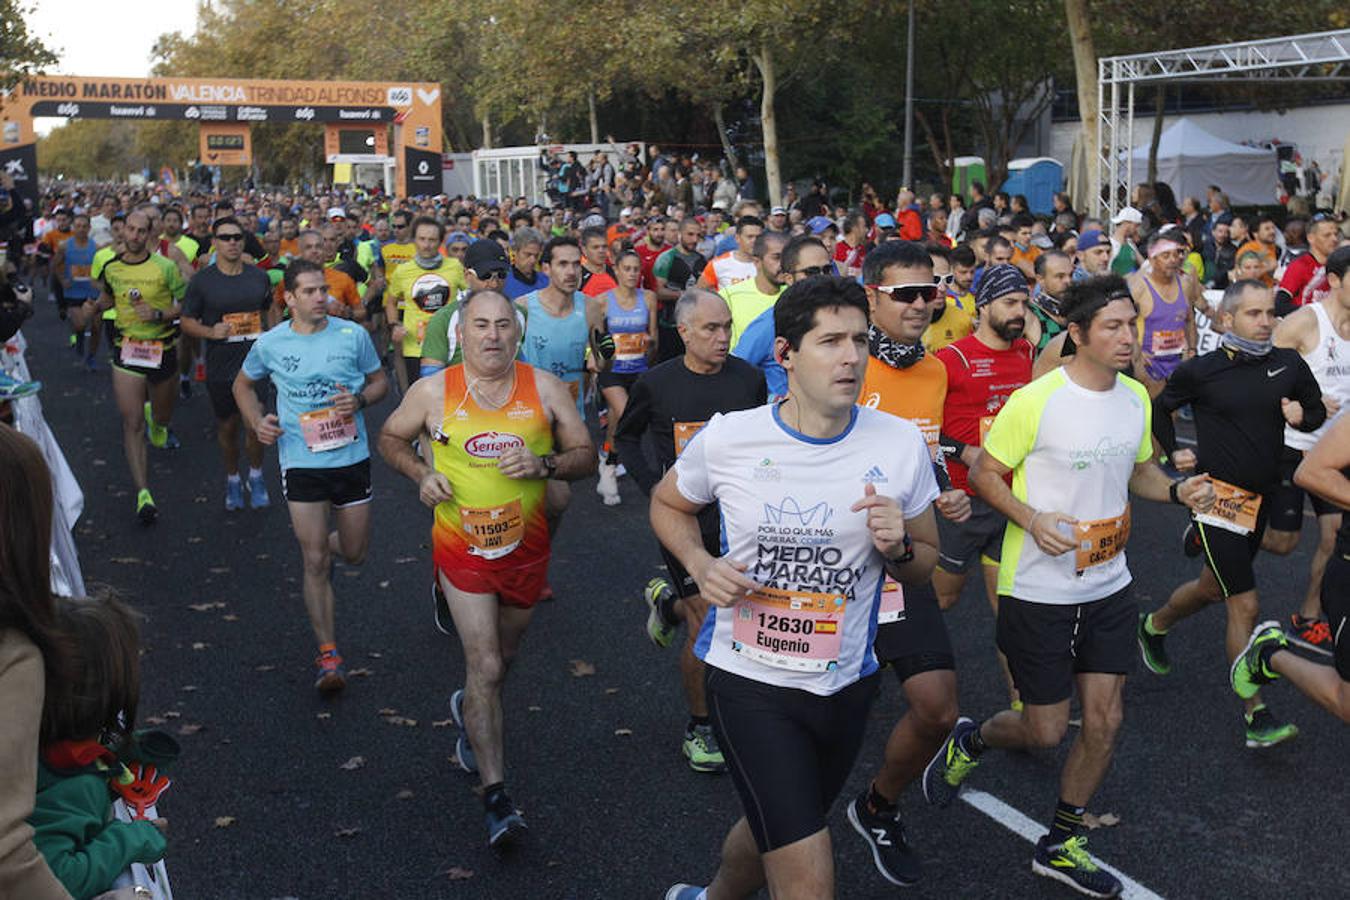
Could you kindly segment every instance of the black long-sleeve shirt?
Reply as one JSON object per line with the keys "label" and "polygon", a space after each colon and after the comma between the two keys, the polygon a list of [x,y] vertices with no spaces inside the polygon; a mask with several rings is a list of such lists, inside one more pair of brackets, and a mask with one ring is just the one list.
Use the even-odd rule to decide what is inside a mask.
{"label": "black long-sleeve shirt", "polygon": [[649,495],[676,458],[676,425],[680,422],[682,440],[691,437],[694,429],[716,414],[757,407],[768,401],[764,374],[756,367],[736,357],[728,357],[721,370],[713,374],[699,374],[687,369],[682,357],[669,360],[654,367],[636,380],[615,433],[615,445],[623,465],[645,494]]}
{"label": "black long-sleeve shirt", "polygon": [[1326,411],[1318,383],[1303,358],[1295,350],[1278,347],[1262,358],[1247,357],[1221,348],[1181,363],[1154,402],[1153,434],[1169,456],[1175,450],[1176,442],[1171,413],[1189,403],[1194,411],[1197,440],[1197,470],[1228,483],[1263,495],[1276,484],[1286,425],[1281,402],[1284,397],[1299,402],[1304,410],[1299,430],[1314,431],[1326,421]]}

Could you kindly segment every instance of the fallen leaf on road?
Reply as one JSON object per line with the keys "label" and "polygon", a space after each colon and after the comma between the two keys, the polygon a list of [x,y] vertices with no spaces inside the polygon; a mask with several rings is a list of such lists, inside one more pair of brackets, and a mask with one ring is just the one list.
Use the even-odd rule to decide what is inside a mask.
{"label": "fallen leaf on road", "polygon": [[320,712],[316,714],[316,718],[322,720],[327,719],[331,719],[332,716],[331,713],[325,712]]}
{"label": "fallen leaf on road", "polygon": [[205,496],[194,496],[194,503],[204,503],[209,502]]}
{"label": "fallen leaf on road", "polygon": [[444,873],[451,881],[468,879],[474,877],[474,871],[460,867],[454,866]]}
{"label": "fallen leaf on road", "polygon": [[213,574],[228,574],[232,570],[227,566],[221,566],[217,567],[212,567],[207,570]]}
{"label": "fallen leaf on road", "polygon": [[203,612],[218,608],[223,608],[227,605],[222,602],[201,602],[203,603],[190,604],[188,608],[195,611]]}
{"label": "fallen leaf on road", "polygon": [[262,672],[267,672],[275,670],[276,666],[272,664],[262,664],[255,667],[255,671]]}
{"label": "fallen leaf on road", "polygon": [[382,653],[378,652],[367,652],[367,657],[377,659],[382,658]]}
{"label": "fallen leaf on road", "polygon": [[382,589],[387,589],[390,585],[390,581],[386,580],[378,582],[378,587]]}
{"label": "fallen leaf on road", "polygon": [[179,727],[178,732],[181,735],[194,735],[204,730],[205,726],[200,724],[190,723],[185,723]]}
{"label": "fallen leaf on road", "polygon": [[631,736],[633,733],[631,729],[625,728],[619,728],[614,731],[615,736]]}
{"label": "fallen leaf on road", "polygon": [[255,559],[260,560],[266,560],[270,558],[270,554],[264,553],[259,553],[261,554],[256,554]]}
{"label": "fallen leaf on road", "polygon": [[116,564],[141,564],[143,560],[133,557],[113,557],[109,561]]}
{"label": "fallen leaf on road", "polygon": [[232,826],[236,821],[235,817],[229,816],[221,816],[215,818],[214,823],[216,828],[226,828]]}
{"label": "fallen leaf on road", "polygon": [[570,661],[570,673],[575,677],[582,677],[591,676],[596,673],[596,669],[594,665],[579,659],[574,659]]}
{"label": "fallen leaf on road", "polygon": [[207,649],[211,645],[204,642],[193,642],[191,646],[194,651],[199,651]]}
{"label": "fallen leaf on road", "polygon": [[405,788],[396,793],[395,799],[404,800],[410,799],[414,797],[414,791]]}
{"label": "fallen leaf on road", "polygon": [[373,670],[366,668],[358,668],[349,670],[348,675],[354,677],[368,677],[374,673]]}
{"label": "fallen leaf on road", "polygon": [[185,685],[181,687],[181,691],[188,692],[194,692],[198,690],[197,686],[193,685]]}
{"label": "fallen leaf on road", "polygon": [[199,536],[191,536],[186,540],[190,544],[196,544],[203,543],[204,539]]}
{"label": "fallen leaf on road", "polygon": [[401,716],[396,715],[383,717],[388,724],[409,727],[417,727],[417,720]]}
{"label": "fallen leaf on road", "polygon": [[538,706],[530,706],[526,708],[530,712],[538,712],[542,711],[542,707]]}
{"label": "fallen leaf on road", "polygon": [[381,708],[377,713],[377,715],[382,716],[390,716],[397,715],[398,711],[393,708]]}
{"label": "fallen leaf on road", "polygon": [[164,724],[166,720],[164,718],[156,716],[147,716],[141,721],[151,725],[160,725]]}
{"label": "fallen leaf on road", "polygon": [[345,577],[354,578],[359,577],[360,572],[355,570],[348,570],[343,573]]}
{"label": "fallen leaf on road", "polygon": [[106,461],[102,459],[94,459],[91,463],[95,466],[102,466],[106,465]]}
{"label": "fallen leaf on road", "polygon": [[231,613],[221,616],[222,620],[230,622],[238,621],[239,617],[236,615]]}
{"label": "fallen leaf on road", "polygon": [[431,724],[433,728],[438,728],[451,726],[453,723],[453,719],[445,719],[447,720],[436,721],[432,721]]}
{"label": "fallen leaf on road", "polygon": [[619,693],[620,689],[616,687],[609,687],[611,688],[606,688],[605,693],[608,695],[613,695]]}
{"label": "fallen leaf on road", "polygon": [[163,713],[163,717],[166,719],[177,719],[181,717],[181,713],[177,711],[170,710]]}
{"label": "fallen leaf on road", "polygon": [[353,837],[360,833],[361,829],[355,826],[345,827],[340,828],[334,832],[334,836],[340,838],[346,838]]}
{"label": "fallen leaf on road", "polygon": [[343,763],[338,768],[349,771],[353,771],[362,767],[366,764],[366,759],[362,756],[357,755]]}
{"label": "fallen leaf on road", "polygon": [[1087,828],[1095,830],[1101,827],[1111,827],[1119,824],[1121,820],[1115,813],[1105,813],[1100,815],[1096,815],[1089,812],[1085,812],[1083,818],[1083,823]]}
{"label": "fallen leaf on road", "polygon": [[410,563],[417,562],[417,557],[399,557],[394,560],[395,564],[405,564]]}

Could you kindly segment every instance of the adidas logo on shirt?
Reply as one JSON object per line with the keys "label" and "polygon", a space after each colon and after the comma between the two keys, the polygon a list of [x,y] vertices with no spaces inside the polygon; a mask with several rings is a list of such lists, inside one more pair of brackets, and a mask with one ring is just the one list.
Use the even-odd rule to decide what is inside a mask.
{"label": "adidas logo on shirt", "polygon": [[886,476],[878,466],[873,466],[863,475],[862,480],[866,483],[874,484],[887,482],[888,478]]}

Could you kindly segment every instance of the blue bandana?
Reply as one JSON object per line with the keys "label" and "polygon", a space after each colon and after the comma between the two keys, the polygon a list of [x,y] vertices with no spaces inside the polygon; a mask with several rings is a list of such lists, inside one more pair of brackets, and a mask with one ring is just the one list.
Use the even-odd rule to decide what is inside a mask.
{"label": "blue bandana", "polygon": [[986,269],[982,275],[975,297],[976,308],[982,307],[996,299],[1012,293],[1028,293],[1027,281],[1020,269],[1010,264],[999,264]]}

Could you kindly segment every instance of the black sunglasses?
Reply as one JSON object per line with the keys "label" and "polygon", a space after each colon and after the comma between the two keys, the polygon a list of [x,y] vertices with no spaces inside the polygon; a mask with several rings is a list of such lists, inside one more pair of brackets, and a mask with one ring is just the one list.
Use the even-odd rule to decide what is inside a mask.
{"label": "black sunglasses", "polygon": [[824,265],[822,266],[810,266],[801,268],[792,274],[800,275],[809,277],[820,275],[829,275],[834,274],[834,269],[832,265]]}
{"label": "black sunglasses", "polygon": [[911,304],[917,300],[922,300],[926,303],[935,300],[939,287],[935,284],[903,284],[901,285],[871,285],[874,289],[889,296],[892,300],[906,304]]}
{"label": "black sunglasses", "polygon": [[244,240],[244,233],[217,233],[214,239],[221,241],[226,241],[231,242]]}
{"label": "black sunglasses", "polygon": [[486,281],[496,279],[505,280],[507,276],[507,271],[503,268],[494,268],[485,273],[480,271],[475,268],[473,270],[476,276],[481,280]]}

